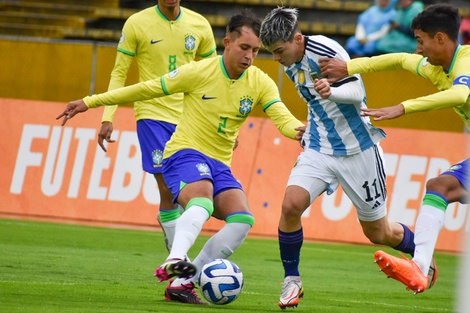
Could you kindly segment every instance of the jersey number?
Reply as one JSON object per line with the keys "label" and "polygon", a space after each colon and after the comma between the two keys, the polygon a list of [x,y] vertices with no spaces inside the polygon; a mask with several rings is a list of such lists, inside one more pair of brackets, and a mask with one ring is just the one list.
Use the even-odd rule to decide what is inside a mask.
{"label": "jersey number", "polygon": [[[369,186],[369,182],[367,180],[362,186],[366,192],[366,197],[365,201],[369,202],[374,200],[380,197],[381,195],[381,194],[378,190],[377,185],[377,181],[375,178],[371,186]],[[376,195],[372,195],[373,192]]]}
{"label": "jersey number", "polygon": [[169,72],[170,72],[174,71],[177,67],[176,62],[176,55],[170,55],[169,58]]}
{"label": "jersey number", "polygon": [[219,123],[218,132],[221,133],[226,134],[225,130],[223,129],[227,127],[227,119],[229,118],[225,117],[220,117],[220,118],[222,121],[222,123]]}

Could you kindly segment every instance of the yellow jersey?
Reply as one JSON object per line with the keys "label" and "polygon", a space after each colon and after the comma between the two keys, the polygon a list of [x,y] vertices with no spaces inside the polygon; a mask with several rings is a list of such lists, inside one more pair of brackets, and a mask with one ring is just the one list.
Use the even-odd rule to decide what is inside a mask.
{"label": "yellow jersey", "polygon": [[[216,56],[216,45],[211,26],[207,20],[201,15],[184,7],[180,7],[180,13],[177,19],[173,21],[167,19],[160,11],[157,5],[135,13],[126,20],[117,49],[118,51],[108,90],[119,88],[125,85],[128,70],[135,56],[137,61],[139,76],[139,81],[146,81],[172,71],[184,64],[199,58]],[[182,93],[162,98],[134,102],[135,116],[137,120],[146,119],[159,120],[174,124],[178,123],[182,109]],[[103,121],[113,121],[117,106],[106,107],[103,116]]]}
{"label": "yellow jersey", "polygon": [[281,100],[277,86],[273,80],[265,73],[255,66],[251,66],[237,79],[231,79],[226,72],[222,56],[187,64],[159,78],[129,86],[97,95],[90,96],[83,99],[88,107],[92,108],[102,105],[116,104],[148,99],[179,93],[184,93],[183,110],[180,120],[175,132],[165,148],[164,159],[183,149],[194,149],[229,166],[232,159],[233,147],[239,131],[255,106],[261,105],[263,109],[273,121],[279,130],[287,137],[294,139],[297,132],[295,128],[305,125],[295,118]]}
{"label": "yellow jersey", "polygon": [[467,45],[463,46],[459,45],[455,51],[451,65],[447,73],[441,66],[435,66],[428,63],[427,58],[417,54],[399,53],[386,54],[370,58],[359,58],[351,60],[347,62],[348,71],[350,75],[361,73],[403,69],[430,80],[437,88],[440,92],[410,100],[403,101],[402,103],[405,109],[405,113],[409,113],[453,107],[455,111],[461,118],[464,122],[466,127],[470,130],[470,46]]}

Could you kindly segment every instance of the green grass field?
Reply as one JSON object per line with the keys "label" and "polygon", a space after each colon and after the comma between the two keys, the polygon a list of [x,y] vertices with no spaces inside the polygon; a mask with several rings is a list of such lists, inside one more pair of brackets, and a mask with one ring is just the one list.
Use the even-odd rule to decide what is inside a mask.
{"label": "green grass field", "polygon": [[[245,276],[245,288],[239,299],[227,306],[195,306],[165,301],[163,295],[166,284],[158,282],[153,273],[167,256],[161,233],[148,231],[0,219],[0,311],[6,313],[83,312],[166,312],[170,313],[215,312],[281,312],[276,303],[280,292],[282,278],[282,267],[278,258],[277,240],[263,239],[248,239],[230,259],[241,267]],[[346,312],[350,313],[423,312],[454,312],[457,278],[458,257],[453,255],[436,254],[440,274],[436,286],[422,294],[414,295],[399,283],[386,277],[373,262],[372,255],[379,247],[352,245],[305,243],[302,251],[301,270],[305,291],[305,296],[298,307],[284,312]],[[191,258],[198,251],[207,237],[201,236],[191,251]],[[395,253],[391,248],[386,251]]]}

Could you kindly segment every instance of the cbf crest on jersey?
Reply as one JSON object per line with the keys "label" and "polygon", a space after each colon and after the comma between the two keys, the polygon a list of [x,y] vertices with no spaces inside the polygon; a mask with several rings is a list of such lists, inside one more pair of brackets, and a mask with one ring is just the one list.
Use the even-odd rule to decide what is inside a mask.
{"label": "cbf crest on jersey", "polygon": [[157,149],[152,152],[152,158],[154,165],[154,167],[161,167],[162,165],[163,155],[163,151]]}
{"label": "cbf crest on jersey", "polygon": [[207,164],[205,163],[198,163],[196,166],[196,167],[200,173],[201,176],[208,175],[210,175],[210,170]]}
{"label": "cbf crest on jersey", "polygon": [[240,100],[240,105],[239,112],[244,116],[248,115],[251,112],[254,100],[249,96],[243,96]]}
{"label": "cbf crest on jersey", "polygon": [[185,48],[189,51],[191,51],[195,49],[196,42],[196,38],[190,33],[186,34],[185,35]]}

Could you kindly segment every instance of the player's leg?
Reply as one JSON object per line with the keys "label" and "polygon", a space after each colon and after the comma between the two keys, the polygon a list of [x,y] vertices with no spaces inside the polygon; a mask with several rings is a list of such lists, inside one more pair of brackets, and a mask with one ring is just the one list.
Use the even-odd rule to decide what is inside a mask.
{"label": "player's leg", "polygon": [[301,248],[303,243],[303,232],[301,220],[301,216],[311,203],[315,199],[323,192],[328,189],[329,184],[324,181],[331,182],[333,178],[327,174],[321,164],[323,164],[321,158],[326,157],[315,151],[307,150],[299,155],[295,166],[291,172],[288,182],[282,205],[281,217],[279,221],[278,234],[280,256],[284,270],[284,280],[278,305],[283,309],[287,307],[294,307],[298,305],[300,299],[303,295],[303,288],[299,270]]}
{"label": "player's leg", "polygon": [[[212,214],[213,210],[213,203],[204,192],[194,190],[199,188],[212,190],[212,184],[208,179],[188,184],[182,191],[182,197],[192,197],[186,205],[187,209],[177,222],[174,241],[172,248],[166,262],[157,269],[156,275],[161,281],[174,276],[179,276],[170,282],[165,290],[165,299],[169,301],[173,301],[191,304],[208,304],[200,298],[195,289],[195,281],[197,278],[198,269],[201,267],[196,260],[189,262],[186,257],[187,253],[194,243],[202,229],[203,225]],[[180,200],[183,204],[186,200]]]}
{"label": "player's leg", "polygon": [[[433,259],[433,255],[438,236],[444,224],[445,216],[445,212],[449,203],[457,202],[464,203],[468,203],[468,182],[467,180],[469,159],[454,165],[448,170],[444,172],[439,176],[429,180],[426,185],[426,193],[424,197],[420,212],[416,221],[415,252],[413,260],[419,267],[422,273],[428,273]],[[431,281],[428,287],[432,286],[437,276],[436,274],[433,281]]]}
{"label": "player's leg", "polygon": [[[369,220],[359,219],[364,234],[372,243],[380,245],[385,245],[401,252],[413,255],[415,245],[414,244],[414,233],[406,225],[396,222],[390,222],[386,215],[376,220],[371,221]],[[384,212],[385,208],[383,208]]]}
{"label": "player's leg", "polygon": [[436,280],[438,275],[437,268],[433,256],[434,250],[438,236],[444,224],[445,214],[448,203],[459,201],[466,204],[468,193],[467,177],[468,169],[468,160],[453,166],[447,171],[435,178],[429,180],[426,185],[426,194],[416,223],[415,252],[412,260],[396,258],[382,251],[377,251],[375,257],[377,262],[383,271],[389,276],[403,283],[407,288],[407,290],[411,289],[415,294],[422,292],[432,287]]}
{"label": "player's leg", "polygon": [[143,170],[155,176],[160,196],[160,200],[159,211],[157,215],[157,219],[163,231],[165,238],[165,243],[168,250],[170,250],[173,239],[176,221],[181,214],[180,207],[173,202],[173,195],[166,185],[162,173],[162,164],[164,148],[177,126],[166,122],[145,119],[137,121],[137,132],[142,158]]}
{"label": "player's leg", "polygon": [[224,227],[212,236],[206,243],[203,248],[192,263],[197,270],[196,274],[191,278],[186,279],[182,278],[175,279],[166,289],[166,298],[174,301],[197,304],[206,304],[198,296],[192,288],[187,288],[196,285],[199,271],[205,264],[214,259],[221,258],[227,258],[234,253],[243,242],[254,223],[254,216],[249,212],[248,202],[240,184],[233,176],[230,170],[226,165],[214,160],[211,165],[211,171],[214,187],[214,204],[215,208],[213,216],[226,221]]}
{"label": "player's leg", "polygon": [[[382,151],[379,144],[358,154],[347,157],[337,164],[335,168],[339,180],[345,192],[351,200],[356,208],[358,217],[364,233],[371,242],[377,244],[386,245],[403,252],[412,254],[414,250],[414,235],[409,228],[404,225],[394,222],[389,222],[387,217],[386,206],[386,202],[387,198],[386,189],[385,165],[383,161]],[[377,261],[381,269],[389,276],[399,280],[402,278],[395,277],[387,266],[387,262],[382,262],[384,258],[379,258]],[[375,253],[374,257],[377,258],[377,254],[383,251]]]}
{"label": "player's leg", "polygon": [[198,270],[192,278],[176,278],[167,288],[165,293],[166,299],[179,302],[197,304],[206,304],[206,302],[201,300],[194,290],[199,274],[201,268],[210,261],[219,258],[228,258],[242,244],[253,224],[255,218],[248,212],[237,212],[227,217],[225,226],[212,236],[206,243],[201,251],[192,262]]}
{"label": "player's leg", "polygon": [[303,243],[303,230],[301,222],[301,216],[310,203],[310,195],[308,191],[297,185],[287,186],[282,205],[282,209],[278,229],[278,238],[280,254],[280,258],[284,269],[284,278],[281,293],[278,303],[282,310],[288,307],[296,307],[304,292],[299,270],[301,248]]}
{"label": "player's leg", "polygon": [[232,188],[222,192],[215,197],[215,209],[213,216],[225,221],[225,225],[208,240],[193,262],[198,271],[194,277],[189,280],[196,282],[199,271],[204,265],[210,261],[218,258],[227,259],[241,246],[248,234],[254,223],[254,218],[248,207],[248,202],[244,193],[240,188]]}
{"label": "player's leg", "polygon": [[163,231],[165,239],[165,243],[168,251],[170,252],[173,241],[175,232],[176,222],[179,217],[180,217],[184,210],[181,206],[173,202],[173,196],[171,192],[168,187],[167,187],[162,174],[153,174],[156,180],[160,195],[160,207],[159,212],[157,216],[157,220],[161,227]]}
{"label": "player's leg", "polygon": [[386,245],[403,252],[412,254],[414,250],[414,235],[407,226],[399,223],[388,221],[386,207],[387,196],[385,166],[382,148],[378,144],[360,153],[346,157],[339,161],[334,168],[337,176],[343,189],[354,205],[365,236],[374,244]]}
{"label": "player's leg", "polygon": [[[187,149],[189,150],[181,150],[164,161],[163,173],[168,187],[176,198],[179,204],[186,208],[185,212],[178,218],[175,229],[175,235],[172,247],[166,262],[157,269],[156,274],[160,281],[169,279],[174,276],[178,276],[189,277],[195,274],[196,268],[186,259],[187,253],[197,238],[204,224],[212,214],[214,209],[213,204],[213,187],[210,163],[211,159],[196,151]],[[200,168],[204,164],[205,175],[201,175]]]}

